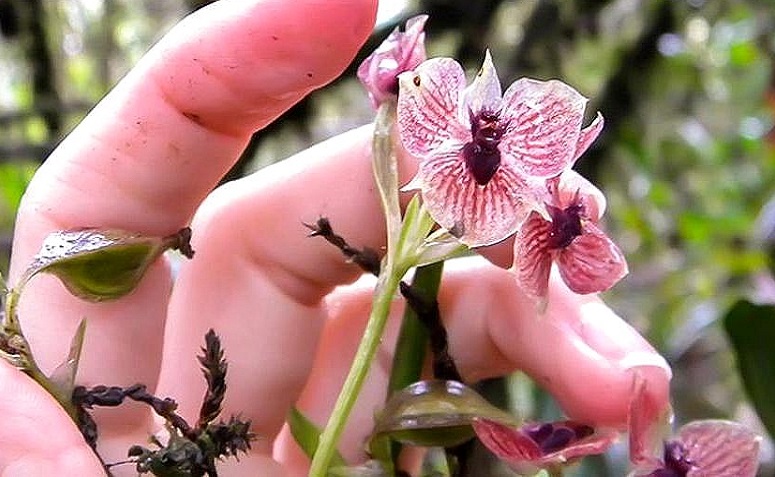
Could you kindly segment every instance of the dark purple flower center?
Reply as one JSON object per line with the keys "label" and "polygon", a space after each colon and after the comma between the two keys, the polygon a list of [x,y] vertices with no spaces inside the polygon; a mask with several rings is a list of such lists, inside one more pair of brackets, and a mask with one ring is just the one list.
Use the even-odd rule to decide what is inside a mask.
{"label": "dark purple flower center", "polygon": [[670,441],[665,443],[664,450],[664,466],[652,472],[645,477],[686,477],[689,471],[696,467],[694,463],[689,459],[685,448],[681,442],[677,441]]}
{"label": "dark purple flower center", "polygon": [[526,428],[524,431],[539,447],[544,455],[559,451],[567,447],[572,443],[594,434],[594,429],[586,425],[566,425],[555,423],[545,423]]}
{"label": "dark purple flower center", "polygon": [[564,209],[561,209],[547,204],[547,208],[552,220],[552,225],[549,237],[549,243],[548,245],[550,249],[564,249],[578,236],[582,234],[581,216],[583,209],[583,204],[574,204]]}
{"label": "dark purple flower center", "polygon": [[499,112],[482,111],[476,114],[469,112],[471,122],[472,140],[463,147],[463,154],[467,168],[474,177],[478,185],[486,185],[492,178],[498,169],[501,161],[500,151],[497,147],[502,137],[504,130],[504,125],[499,122]]}

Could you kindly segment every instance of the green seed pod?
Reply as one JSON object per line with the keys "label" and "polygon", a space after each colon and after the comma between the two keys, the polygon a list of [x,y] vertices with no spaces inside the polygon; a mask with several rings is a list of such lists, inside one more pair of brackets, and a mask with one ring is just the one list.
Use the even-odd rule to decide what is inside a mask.
{"label": "green seed pod", "polygon": [[193,256],[189,241],[191,232],[189,228],[184,228],[175,234],[165,237],[151,237],[118,230],[85,229],[53,232],[46,237],[40,250],[33,260],[15,289],[19,291],[31,278],[39,273],[49,273],[57,276],[72,294],[85,300],[95,302],[118,299],[134,290],[150,265],[167,249],[176,249],[189,258]]}

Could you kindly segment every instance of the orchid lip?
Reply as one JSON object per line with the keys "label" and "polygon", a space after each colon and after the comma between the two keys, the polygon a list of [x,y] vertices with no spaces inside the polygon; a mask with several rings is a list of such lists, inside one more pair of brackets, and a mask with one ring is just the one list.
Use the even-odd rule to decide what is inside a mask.
{"label": "orchid lip", "polygon": [[489,182],[500,167],[501,161],[501,153],[498,146],[506,128],[499,120],[499,112],[483,111],[476,113],[469,110],[469,114],[471,125],[472,141],[464,145],[462,153],[467,167],[478,185],[483,186]]}
{"label": "orchid lip", "polygon": [[547,205],[547,208],[552,218],[552,229],[550,233],[548,245],[550,249],[563,249],[569,246],[576,237],[582,234],[581,216],[583,209],[582,204],[575,204],[563,209]]}
{"label": "orchid lip", "polygon": [[688,457],[686,447],[679,441],[669,441],[664,444],[664,460],[663,465],[646,476],[647,477],[687,477],[690,471],[696,468],[695,463]]}

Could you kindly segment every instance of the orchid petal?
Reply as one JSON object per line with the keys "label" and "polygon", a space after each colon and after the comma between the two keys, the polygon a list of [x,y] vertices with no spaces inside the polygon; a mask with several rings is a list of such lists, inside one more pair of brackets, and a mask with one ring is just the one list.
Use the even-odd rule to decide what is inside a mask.
{"label": "orchid petal", "polygon": [[409,19],[406,23],[405,32],[401,32],[397,26],[379,47],[360,64],[356,74],[366,89],[375,109],[383,102],[396,96],[398,89],[397,77],[400,73],[414,69],[426,58],[424,43],[424,25],[428,18],[428,15],[420,15]]}
{"label": "orchid petal", "polygon": [[528,200],[528,186],[522,177],[509,170],[501,169],[486,186],[479,186],[466,168],[465,162],[460,157],[461,151],[437,152],[436,156],[421,163],[417,175],[410,184],[421,188],[424,204],[435,221],[459,238],[461,242],[472,247],[489,245],[500,241],[515,233],[533,205]]}
{"label": "orchid petal", "polygon": [[565,461],[571,461],[585,456],[603,454],[617,439],[617,433],[612,430],[607,430],[603,431],[597,431],[594,435],[576,442],[563,450],[545,456],[545,461],[556,461],[560,457]]}
{"label": "orchid petal", "polygon": [[498,422],[483,418],[476,418],[472,424],[478,438],[495,456],[502,460],[519,473],[533,473],[538,469],[564,464],[579,458],[603,453],[611,446],[616,439],[617,435],[615,431],[608,431],[596,432],[592,429],[573,421],[562,421],[551,423],[550,427],[576,431],[583,427],[593,432],[585,437],[571,437],[569,441],[556,451],[546,453],[529,435],[525,429],[536,426],[532,424],[523,425],[519,428],[514,428]]}
{"label": "orchid petal", "polygon": [[479,441],[495,456],[521,475],[533,475],[541,468],[539,464],[543,457],[543,453],[538,444],[518,429],[491,420],[478,418],[473,420],[472,425]]}
{"label": "orchid petal", "polygon": [[482,444],[486,447],[497,457],[507,462],[524,462],[535,461],[541,458],[543,454],[537,443],[517,428],[505,425],[493,420],[481,418],[475,418],[472,423],[474,430]]}
{"label": "orchid petal", "polygon": [[401,45],[401,50],[404,60],[403,65],[407,71],[413,69],[426,59],[426,55],[424,43],[425,37],[425,33],[424,28],[425,24],[428,19],[428,15],[418,15],[407,20],[405,28],[404,40]]}
{"label": "orchid petal", "polygon": [[689,423],[680,429],[677,436],[678,440],[683,446],[686,451],[686,458],[696,466],[687,473],[688,477],[755,477],[758,467],[758,457],[760,437],[744,426],[733,422],[717,420],[707,420]]}
{"label": "orchid petal", "polygon": [[502,94],[501,85],[490,54],[489,50],[485,53],[485,58],[482,66],[471,85],[466,88],[464,93],[466,110],[460,112],[462,121],[469,120],[469,111],[475,114],[485,111],[493,113],[497,112],[501,109]]}
{"label": "orchid petal", "polygon": [[565,171],[559,176],[556,193],[556,202],[561,209],[580,202],[584,207],[584,217],[597,223],[603,215],[606,208],[606,199],[602,191],[577,172],[571,169]]}
{"label": "orchid petal", "polygon": [[560,251],[556,258],[561,276],[570,289],[576,293],[583,294],[601,292],[609,289],[628,273],[628,267],[623,254],[616,244],[590,221],[583,225],[583,233],[574,239],[569,246]]}
{"label": "orchid petal", "polygon": [[580,157],[589,147],[599,135],[601,133],[604,126],[604,120],[602,115],[599,111],[591,124],[585,128],[581,130],[575,151],[574,161]]}
{"label": "orchid petal", "polygon": [[411,154],[419,158],[433,157],[439,154],[438,150],[443,147],[448,149],[462,146],[471,139],[470,127],[457,121],[460,96],[465,86],[465,76],[461,65],[451,58],[435,58],[424,62],[413,71],[399,74],[399,90],[397,124],[403,146]]}
{"label": "orchid petal", "polygon": [[526,78],[522,78],[511,85],[504,94],[501,118],[508,126],[499,145],[505,161],[525,174],[540,177],[553,177],[572,165],[576,158],[584,112],[587,99],[565,83],[555,80],[545,82]]}
{"label": "orchid petal", "polygon": [[533,210],[522,225],[515,242],[515,251],[516,271],[518,282],[525,292],[535,297],[541,298],[546,296],[551,268],[552,258],[548,246],[552,223],[546,220],[537,212]]}
{"label": "orchid petal", "polygon": [[629,410],[628,422],[629,432],[629,448],[630,460],[636,467],[645,468],[652,468],[657,467],[662,463],[657,457],[665,429],[669,425],[670,415],[669,406],[666,410],[664,403],[660,404],[658,400],[655,400],[649,391],[647,378],[639,371],[635,371],[633,381],[633,390]]}

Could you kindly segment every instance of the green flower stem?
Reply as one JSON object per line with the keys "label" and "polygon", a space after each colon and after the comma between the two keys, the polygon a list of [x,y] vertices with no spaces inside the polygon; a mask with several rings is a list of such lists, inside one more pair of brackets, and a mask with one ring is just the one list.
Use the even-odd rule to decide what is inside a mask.
{"label": "green flower stem", "polygon": [[[395,349],[388,386],[388,398],[395,392],[405,388],[416,381],[420,380],[427,350],[429,332],[425,325],[421,323],[415,311],[407,305],[403,314],[401,326]],[[435,300],[437,295],[442,273],[444,261],[418,267],[415,272],[412,282],[412,288],[426,300]],[[382,458],[392,460],[383,463],[391,468],[402,447],[400,443],[387,440]]]}
{"label": "green flower stem", "polygon": [[394,154],[391,131],[395,123],[396,101],[386,101],[379,106],[375,120],[372,144],[372,168],[374,177],[380,196],[386,221],[387,243],[388,254],[386,258],[386,268],[391,268],[396,247],[401,231],[401,214],[399,198],[398,175],[398,165]]}
{"label": "green flower stem", "polygon": [[21,360],[14,359],[17,363],[21,361],[21,370],[27,374],[50,394],[54,397],[72,419],[77,423],[77,410],[71,400],[71,396],[62,395],[61,391],[45,374],[38,365],[33,356],[28,342],[24,336],[19,322],[17,309],[21,291],[17,288],[11,288],[5,293],[4,321],[2,325],[2,332],[5,338],[9,340],[21,356]]}
{"label": "green flower stem", "polygon": [[21,293],[15,288],[10,289],[6,290],[4,304],[5,305],[4,312],[3,332],[9,333],[16,332],[21,332],[17,314],[18,301]]}
{"label": "green flower stem", "polygon": [[406,271],[405,266],[403,270],[386,270],[385,274],[381,275],[375,291],[375,296],[372,309],[366,329],[358,348],[352,365],[328,422],[320,438],[319,445],[312,460],[309,477],[326,477],[328,468],[336,451],[336,447],[347,420],[358,397],[372,362],[380,343],[389,313],[393,298],[397,290],[400,280]]}
{"label": "green flower stem", "polygon": [[400,280],[409,268],[400,258],[401,242],[405,235],[401,220],[401,213],[398,194],[398,178],[397,165],[392,146],[391,130],[395,121],[396,101],[389,101],[380,105],[375,119],[372,146],[372,167],[375,180],[380,196],[386,220],[387,238],[387,252],[374,296],[372,310],[365,330],[352,365],[328,422],[320,437],[317,450],[313,456],[309,476],[314,477],[325,477],[332,459],[336,452],[336,447],[352,408],[360,393],[362,386],[382,338],[392,302],[398,288]]}

